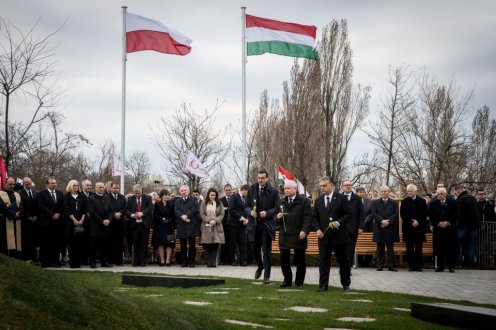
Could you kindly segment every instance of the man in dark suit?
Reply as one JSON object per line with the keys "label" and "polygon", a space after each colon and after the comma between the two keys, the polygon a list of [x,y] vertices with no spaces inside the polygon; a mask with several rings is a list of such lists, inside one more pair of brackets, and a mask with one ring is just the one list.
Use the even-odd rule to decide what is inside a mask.
{"label": "man in dark suit", "polygon": [[140,267],[145,267],[148,244],[148,240],[150,229],[152,225],[152,220],[153,204],[150,195],[143,195],[141,185],[137,184],[133,186],[133,195],[128,198],[126,209],[126,213],[129,220],[128,224],[129,224],[132,231],[133,237],[134,254],[133,257],[133,267],[142,266]]}
{"label": "man in dark suit", "polygon": [[22,246],[24,260],[29,261],[34,261],[36,258],[37,251],[36,253],[37,242],[36,238],[37,224],[37,209],[36,200],[37,194],[32,187],[32,180],[28,177],[23,178],[23,188],[19,192],[22,202],[23,207],[22,218]]}
{"label": "man in dark suit", "polygon": [[433,227],[433,243],[434,253],[437,257],[437,265],[436,272],[444,272],[445,265],[447,262],[450,273],[454,273],[455,262],[457,253],[457,231],[456,227],[457,211],[457,205],[455,200],[447,198],[447,192],[445,188],[437,188],[437,195],[439,197],[432,201],[429,208],[429,218]]}
{"label": "man in dark suit", "polygon": [[474,258],[475,236],[476,230],[480,225],[479,209],[477,205],[477,201],[475,197],[468,193],[466,189],[460,186],[454,188],[455,190],[456,199],[458,210],[458,219],[457,223],[458,241],[459,246],[457,267],[461,268],[465,265],[470,270],[473,266]]}
{"label": "man in dark suit", "polygon": [[[271,260],[271,254],[272,242],[275,237],[275,216],[277,212],[276,204],[279,199],[279,194],[277,190],[269,184],[268,172],[265,170],[260,170],[257,174],[257,179],[258,183],[252,185],[249,190],[247,206],[252,210],[251,215],[256,221],[256,225],[253,246],[253,255],[258,267],[255,273],[255,279],[260,278],[263,269],[264,273],[264,284],[270,284]],[[263,252],[263,260],[262,257],[262,250]]]}
{"label": "man in dark suit", "polygon": [[110,239],[111,235],[110,226],[110,200],[105,195],[105,185],[102,181],[95,184],[95,189],[96,193],[89,197],[88,202],[88,209],[90,216],[90,226],[91,230],[90,243],[90,264],[91,268],[96,268],[96,261],[98,256],[102,267],[113,267],[109,262],[110,246]]}
{"label": "man in dark suit", "polygon": [[331,254],[334,250],[340,269],[340,281],[345,291],[350,291],[350,270],[347,251],[349,236],[347,225],[351,218],[351,207],[345,196],[334,191],[335,185],[329,177],[324,177],[319,180],[319,184],[322,195],[315,200],[313,214],[313,224],[318,238],[319,250],[319,292],[327,291],[331,264]]}
{"label": "man in dark suit", "polygon": [[[356,195],[361,199],[363,206],[363,214],[364,220],[361,227],[359,228],[358,233],[360,234],[364,232],[373,232],[372,204],[372,200],[368,198],[365,189],[362,187],[356,187]],[[358,258],[358,262],[361,267],[369,267],[371,263],[372,259],[372,255],[360,255],[356,258]]]}
{"label": "man in dark suit", "polygon": [[406,255],[409,266],[409,271],[417,271],[422,272],[423,262],[422,248],[423,244],[426,240],[427,221],[428,211],[427,204],[424,199],[417,195],[417,188],[414,184],[409,184],[406,189],[407,193],[407,197],[401,202],[400,213],[403,224],[402,228],[403,234],[403,240],[406,244]]}
{"label": "man in dark suit", "polygon": [[189,196],[190,188],[186,185],[182,185],[179,189],[180,197],[175,200],[174,205],[174,211],[176,218],[177,232],[177,236],[180,240],[180,244],[182,264],[181,267],[189,267],[194,268],[195,266],[196,253],[195,242],[195,238],[200,235],[201,229],[201,221],[198,212],[199,204],[197,199]]}
{"label": "man in dark suit", "polygon": [[249,187],[247,184],[240,187],[240,192],[237,194],[232,194],[229,200],[229,218],[226,225],[229,227],[229,243],[228,247],[229,251],[229,257],[233,266],[236,265],[235,254],[236,256],[236,246],[238,247],[239,255],[239,264],[242,266],[246,266],[246,227],[248,223],[248,214],[251,210],[247,206],[247,198]]}
{"label": "man in dark suit", "polygon": [[297,185],[295,181],[287,181],[284,185],[284,191],[285,197],[279,200],[276,206],[279,211],[277,217],[279,224],[279,243],[281,264],[281,268],[284,278],[283,283],[279,286],[282,288],[291,287],[293,276],[291,269],[290,256],[292,248],[294,252],[294,263],[296,267],[295,286],[302,289],[306,272],[306,260],[305,251],[307,247],[307,236],[310,230],[312,219],[312,212],[310,200],[304,196],[297,195]]}
{"label": "man in dark suit", "polygon": [[229,248],[229,244],[230,234],[229,232],[230,226],[226,226],[229,218],[229,200],[232,195],[232,187],[229,183],[224,186],[224,195],[221,199],[221,203],[223,204],[224,210],[224,217],[222,221],[222,225],[224,230],[225,243],[221,245],[220,250],[220,258],[219,265],[226,264],[230,264],[236,267],[235,259],[230,259]]}
{"label": "man in dark suit", "polygon": [[46,181],[46,189],[38,193],[37,198],[38,220],[38,230],[40,246],[40,260],[43,267],[61,267],[60,258],[65,249],[65,243],[64,235],[65,223],[62,217],[64,209],[63,192],[56,189],[58,184],[54,176],[50,176]]}
{"label": "man in dark suit", "polygon": [[125,230],[126,199],[123,195],[119,193],[120,187],[118,183],[112,183],[111,188],[111,194],[105,195],[109,198],[111,211],[110,218],[111,237],[110,248],[110,261],[118,266],[123,266],[123,254]]}
{"label": "man in dark suit", "polygon": [[348,250],[348,259],[350,267],[352,267],[354,263],[355,250],[359,229],[364,227],[364,211],[362,199],[352,191],[352,184],[350,180],[345,180],[342,184],[342,191],[346,198],[350,204],[352,213],[351,219],[347,225],[349,235]]}
{"label": "man in dark suit", "polygon": [[377,243],[377,271],[382,271],[384,267],[384,251],[387,246],[387,249],[389,270],[391,271],[398,272],[395,265],[394,242],[399,242],[398,219],[398,206],[396,202],[389,198],[390,190],[388,186],[382,186],[380,189],[381,198],[373,202],[372,207],[372,211],[374,223],[373,241]]}

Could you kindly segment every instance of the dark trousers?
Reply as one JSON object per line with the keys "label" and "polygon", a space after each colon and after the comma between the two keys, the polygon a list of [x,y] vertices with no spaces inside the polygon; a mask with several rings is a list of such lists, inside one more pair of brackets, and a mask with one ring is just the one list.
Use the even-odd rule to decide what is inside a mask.
{"label": "dark trousers", "polygon": [[240,265],[246,264],[246,226],[229,226],[229,239],[228,244],[229,258],[232,264],[236,259],[236,247],[238,247],[239,253],[239,259],[238,261]]}
{"label": "dark trousers", "polygon": [[82,235],[72,235],[68,237],[68,247],[69,257],[70,261],[69,262],[71,267],[80,267],[81,265],[82,258],[81,257],[82,249],[82,245],[81,243],[83,239],[84,234],[80,234]]}
{"label": "dark trousers", "polygon": [[349,286],[351,282],[350,277],[350,270],[347,253],[347,244],[333,244],[330,240],[328,236],[324,236],[324,238],[318,240],[319,248],[319,287],[329,288],[328,287],[330,270],[331,266],[331,255],[333,250],[335,254],[338,262],[340,270],[340,281],[342,286]]}
{"label": "dark trousers", "polygon": [[[306,260],[305,249],[294,249],[294,262],[296,266],[296,272],[295,285],[298,286],[303,285],[305,277],[306,271]],[[291,285],[293,277],[290,261],[290,249],[281,249],[280,252],[281,268],[284,278],[284,283]]]}
{"label": "dark trousers", "polygon": [[203,244],[204,248],[206,252],[205,254],[205,258],[208,266],[216,266],[217,262],[217,257],[219,250],[219,244]]}
{"label": "dark trousers", "polygon": [[143,223],[136,223],[134,228],[132,232],[133,234],[133,244],[134,248],[133,261],[133,266],[141,266],[145,265],[147,248],[148,248],[148,241],[149,229],[146,228]]}
{"label": "dark trousers", "polygon": [[180,245],[182,260],[182,264],[185,265],[193,265],[195,264],[196,254],[195,241],[195,237],[189,237],[187,238],[180,238]]}
{"label": "dark trousers", "polygon": [[357,241],[358,233],[350,233],[349,236],[349,238],[347,246],[347,252],[349,264],[350,267],[352,267],[354,263],[355,251],[355,249]]}
{"label": "dark trousers", "polygon": [[123,246],[124,242],[125,230],[124,222],[121,220],[114,220],[111,224],[111,231],[110,254],[110,258],[111,262],[121,266],[123,262]]}
{"label": "dark trousers", "polygon": [[96,264],[97,258],[101,262],[99,263],[104,264],[109,262],[108,254],[109,252],[109,248],[110,236],[90,236],[90,253],[89,257],[90,261],[90,264]]}
{"label": "dark trousers", "polygon": [[435,251],[437,258],[437,269],[444,270],[446,263],[449,269],[455,268],[457,258],[456,243],[456,233],[451,233],[444,229],[438,231],[434,231],[434,241],[437,242],[436,245]]}
{"label": "dark trousers", "polygon": [[224,234],[225,238],[225,243],[220,246],[220,264],[230,264],[236,260],[230,258],[229,249],[230,230],[231,228],[225,224],[223,223]]}
{"label": "dark trousers", "polygon": [[424,241],[420,240],[415,241],[414,240],[405,242],[406,244],[406,255],[408,263],[410,268],[417,269],[422,269],[423,267],[423,257],[422,252],[423,242]]}
{"label": "dark trousers", "polygon": [[61,230],[58,224],[52,224],[48,226],[38,227],[38,237],[40,244],[40,260],[42,265],[59,264],[60,262],[61,244],[65,247],[65,237],[63,229]]}
{"label": "dark trousers", "polygon": [[36,260],[37,254],[36,248],[37,246],[37,242],[35,232],[36,234],[37,227],[36,223],[32,223],[31,221],[27,220],[23,220],[22,225],[22,240],[23,260]]}
{"label": "dark trousers", "polygon": [[[261,226],[256,229],[254,242],[253,243],[253,255],[259,269],[264,269],[264,278],[269,278],[271,270],[271,255],[272,239],[269,234],[266,228]],[[262,257],[262,252],[263,254],[263,260]]]}
{"label": "dark trousers", "polygon": [[387,249],[388,261],[388,266],[391,267],[395,267],[394,245],[394,241],[389,243],[377,243],[377,267],[384,267],[385,262],[384,255],[384,251],[386,247]]}

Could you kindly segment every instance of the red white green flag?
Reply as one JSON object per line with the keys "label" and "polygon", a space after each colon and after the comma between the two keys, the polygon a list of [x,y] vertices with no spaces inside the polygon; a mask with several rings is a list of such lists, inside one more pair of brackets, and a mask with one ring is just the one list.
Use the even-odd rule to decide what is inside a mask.
{"label": "red white green flag", "polygon": [[306,58],[317,60],[318,58],[315,48],[317,27],[273,20],[250,15],[246,15],[246,31],[247,55],[260,55],[266,53],[270,53],[287,56]]}
{"label": "red white green flag", "polygon": [[287,181],[295,181],[297,184],[297,189],[299,194],[304,194],[307,196],[309,196],[308,192],[307,194],[305,188],[300,181],[296,178],[288,171],[281,166],[279,164],[278,169],[278,183],[283,186]]}

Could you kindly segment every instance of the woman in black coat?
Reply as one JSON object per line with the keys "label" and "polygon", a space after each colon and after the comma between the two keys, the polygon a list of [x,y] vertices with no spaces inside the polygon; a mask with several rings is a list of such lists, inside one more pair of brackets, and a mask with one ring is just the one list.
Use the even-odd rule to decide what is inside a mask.
{"label": "woman in black coat", "polygon": [[85,229],[84,224],[87,211],[87,200],[83,193],[79,189],[79,183],[75,180],[70,180],[66,188],[66,193],[64,196],[64,211],[66,222],[65,230],[67,241],[71,268],[80,268],[81,262],[83,242],[85,233],[84,234]]}
{"label": "woman in black coat", "polygon": [[[162,189],[159,194],[160,200],[154,204],[153,215],[153,226],[152,245],[158,249],[160,260],[159,266],[170,266],[172,251],[175,244],[174,231],[174,207],[170,200],[169,202],[170,195],[169,191],[165,189]],[[165,258],[164,255],[164,249],[165,251]]]}

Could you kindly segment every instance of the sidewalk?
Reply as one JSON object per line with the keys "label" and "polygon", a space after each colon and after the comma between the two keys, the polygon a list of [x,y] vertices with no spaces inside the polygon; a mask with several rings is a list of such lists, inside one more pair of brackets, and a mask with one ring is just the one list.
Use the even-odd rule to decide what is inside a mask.
{"label": "sidewalk", "polygon": [[[453,274],[448,272],[440,273],[435,273],[433,269],[428,269],[423,272],[409,272],[405,269],[401,269],[396,273],[385,270],[379,273],[373,268],[360,268],[352,270],[351,286],[352,290],[374,290],[436,297],[454,300],[466,300],[476,303],[496,305],[496,270],[457,270]],[[226,277],[248,279],[253,279],[256,268],[255,266],[242,267],[238,266],[218,266],[214,268],[206,268],[206,266],[200,265],[193,268],[182,268],[176,265],[169,267],[163,267],[153,264],[146,267],[132,267],[127,265],[120,267],[91,269],[86,267],[79,269],[83,271],[99,271],[126,272],[173,275]],[[318,284],[319,274],[318,267],[308,267],[306,273],[305,284]],[[271,281],[278,283],[282,282],[283,277],[279,265],[272,267]],[[340,287],[338,268],[331,268],[330,286]],[[63,270],[73,270],[64,266]]]}

